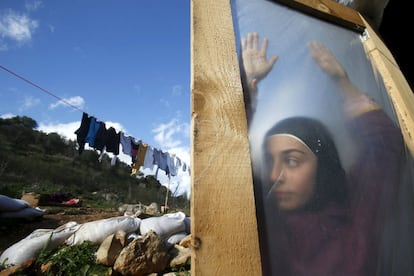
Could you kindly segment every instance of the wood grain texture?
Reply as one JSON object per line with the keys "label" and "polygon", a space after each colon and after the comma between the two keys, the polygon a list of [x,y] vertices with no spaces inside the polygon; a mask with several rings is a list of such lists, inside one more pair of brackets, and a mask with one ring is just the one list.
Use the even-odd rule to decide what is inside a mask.
{"label": "wood grain texture", "polygon": [[238,63],[230,5],[229,0],[192,0],[191,5],[192,18],[191,27],[191,71],[191,106],[192,113],[191,124],[192,129],[191,150],[192,187],[191,198],[191,229],[193,245],[191,267],[191,275],[262,275],[261,267],[252,175],[245,110]]}
{"label": "wood grain texture", "polygon": [[271,1],[283,4],[296,10],[313,16],[322,20],[330,22],[345,28],[355,31],[359,33],[363,33],[365,29],[365,22],[361,18],[357,11],[349,7],[347,7],[331,0],[271,0]]}
{"label": "wood grain texture", "polygon": [[389,50],[373,29],[366,23],[367,27],[368,39],[363,43],[365,50],[369,55],[371,62],[381,75],[390,99],[394,107],[401,129],[404,139],[411,154],[414,156],[414,95],[407,81],[398,66],[396,61]]}

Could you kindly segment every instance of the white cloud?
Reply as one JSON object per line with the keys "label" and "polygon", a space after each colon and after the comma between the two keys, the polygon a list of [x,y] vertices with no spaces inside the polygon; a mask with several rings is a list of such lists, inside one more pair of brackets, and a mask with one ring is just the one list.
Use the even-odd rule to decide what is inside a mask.
{"label": "white cloud", "polygon": [[169,122],[165,124],[160,124],[160,125],[151,131],[155,133],[154,139],[161,145],[166,148],[171,148],[178,147],[181,143],[181,141],[176,139],[174,135],[180,134],[186,136],[184,137],[188,137],[189,125],[186,123],[181,123],[178,119],[174,118]]}
{"label": "white cloud", "polygon": [[42,132],[49,133],[53,132],[57,133],[61,136],[69,140],[76,141],[76,135],[74,132],[78,129],[80,125],[80,121],[76,122],[64,123],[39,123],[37,129]]}
{"label": "white cloud", "polygon": [[[175,154],[188,168],[190,164],[190,150],[188,147],[182,146],[183,142],[176,137],[178,136],[188,138],[190,133],[190,127],[188,123],[182,123],[176,117],[166,124],[161,124],[152,130],[155,133],[154,140],[158,142],[161,146],[161,150],[168,152],[171,155]],[[158,179],[162,185],[167,186],[170,184],[170,190],[174,192],[177,188],[177,195],[185,193],[189,198],[191,187],[191,179],[188,171],[184,172],[181,167],[178,174],[170,179],[169,180],[164,171],[160,171],[158,175]]]}
{"label": "white cloud", "polygon": [[31,96],[26,96],[23,103],[19,108],[19,111],[23,111],[31,108],[39,104],[40,102],[40,100]]}
{"label": "white cloud", "polygon": [[9,119],[14,117],[17,116],[11,113],[6,113],[1,115],[0,114],[0,118],[5,119]]}
{"label": "white cloud", "polygon": [[39,25],[38,21],[31,19],[28,15],[24,14],[18,14],[11,10],[9,10],[0,12],[0,45],[2,45],[2,48],[7,47],[5,39],[11,40],[20,44],[23,44],[30,41],[32,39],[32,35],[38,27]]}
{"label": "white cloud", "polygon": [[125,133],[127,133],[127,131],[123,125],[117,122],[115,122],[107,121],[106,123],[105,121],[106,128],[108,128],[113,127],[117,132],[121,131]]}
{"label": "white cloud", "polygon": [[81,109],[84,107],[85,102],[83,98],[79,96],[74,96],[76,97],[66,98],[65,98],[49,105],[50,110],[51,109],[54,109],[60,106],[65,106],[65,107],[69,106],[74,107]]}

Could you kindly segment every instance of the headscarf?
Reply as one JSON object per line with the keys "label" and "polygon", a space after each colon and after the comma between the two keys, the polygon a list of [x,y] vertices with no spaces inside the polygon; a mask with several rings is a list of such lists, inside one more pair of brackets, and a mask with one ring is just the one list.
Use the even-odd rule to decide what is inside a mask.
{"label": "headscarf", "polygon": [[[292,117],[283,120],[277,123],[266,133],[263,146],[263,151],[265,154],[264,164],[272,164],[271,158],[267,152],[267,141],[270,136],[278,134],[285,134],[292,135],[303,142],[314,153],[317,158],[317,167],[316,186],[315,193],[311,200],[305,207],[307,209],[319,209],[331,202],[335,202],[341,205],[346,204],[348,199],[348,194],[346,186],[346,179],[345,172],[342,166],[337,149],[333,140],[332,136],[326,127],[319,121],[315,119],[306,117]],[[269,168],[266,168],[264,183],[269,181]]]}

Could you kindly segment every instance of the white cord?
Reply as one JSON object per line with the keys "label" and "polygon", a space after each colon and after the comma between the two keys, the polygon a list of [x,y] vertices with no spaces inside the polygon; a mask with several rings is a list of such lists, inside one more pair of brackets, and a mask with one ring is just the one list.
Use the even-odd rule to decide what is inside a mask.
{"label": "white cord", "polygon": [[278,177],[269,190],[266,196],[266,200],[268,200],[270,198],[271,194],[276,186],[280,184],[280,180],[283,175],[283,171],[284,173],[283,168],[282,170]]}

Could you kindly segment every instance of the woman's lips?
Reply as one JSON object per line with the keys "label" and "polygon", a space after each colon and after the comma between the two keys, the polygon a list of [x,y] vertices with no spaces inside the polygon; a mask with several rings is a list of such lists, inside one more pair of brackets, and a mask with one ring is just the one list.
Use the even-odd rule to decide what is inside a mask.
{"label": "woman's lips", "polygon": [[280,191],[282,192],[277,191],[276,193],[275,191],[275,197],[278,199],[284,199],[288,197],[289,195],[289,193],[287,192]]}

